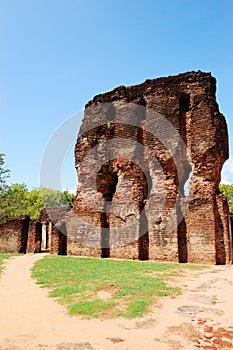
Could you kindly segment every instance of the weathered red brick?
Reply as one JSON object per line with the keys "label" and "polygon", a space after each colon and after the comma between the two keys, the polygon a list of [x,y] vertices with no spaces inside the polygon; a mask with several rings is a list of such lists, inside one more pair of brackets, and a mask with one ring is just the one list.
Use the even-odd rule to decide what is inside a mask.
{"label": "weathered red brick", "polygon": [[[231,261],[228,216],[228,207],[225,197],[220,195],[218,187],[220,180],[222,166],[228,157],[228,136],[225,118],[219,111],[216,101],[216,80],[210,74],[198,71],[186,73],[175,76],[146,81],[139,85],[128,87],[121,86],[110,92],[97,96],[86,105],[84,117],[75,148],[75,163],[79,180],[78,188],[73,210],[66,218],[68,237],[68,254],[137,259],[147,259],[199,263],[224,264]],[[163,127],[163,121],[169,122],[180,136],[186,147],[186,153],[168,127]],[[186,197],[183,187],[192,169],[192,174],[189,193]],[[122,149],[116,149],[116,143],[122,140]]]}

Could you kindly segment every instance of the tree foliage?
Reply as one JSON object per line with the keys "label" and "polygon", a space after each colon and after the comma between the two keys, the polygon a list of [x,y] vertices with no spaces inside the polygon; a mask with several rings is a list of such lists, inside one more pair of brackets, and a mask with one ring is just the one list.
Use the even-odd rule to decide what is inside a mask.
{"label": "tree foliage", "polygon": [[4,192],[0,194],[1,198],[0,207],[0,221],[1,223],[6,221],[12,218],[19,216],[23,214],[27,214],[26,210],[27,211],[25,198],[27,191],[27,187],[23,184],[14,184],[12,185],[7,187]]}
{"label": "tree foliage", "polygon": [[6,180],[9,176],[10,170],[5,168],[5,163],[4,159],[5,155],[2,153],[0,153],[0,194],[4,192],[6,188],[7,184],[6,185]]}
{"label": "tree foliage", "polygon": [[62,191],[42,187],[38,188],[35,188],[28,192],[27,186],[24,184],[17,184],[7,185],[6,180],[9,176],[9,170],[5,168],[4,156],[1,152],[0,157],[0,223],[7,221],[12,218],[17,217],[24,214],[30,215],[31,219],[37,219],[39,216],[41,208],[46,207],[63,206],[63,205],[72,207],[75,196],[67,191],[62,192]]}
{"label": "tree foliage", "polygon": [[73,204],[74,195],[71,194],[67,191],[62,192],[58,190],[54,190],[49,188],[35,188],[30,191],[29,192],[25,184],[13,184],[8,186],[4,193],[0,194],[1,199],[0,208],[0,223],[8,220],[12,218],[17,217],[24,214],[30,215],[30,219],[37,219],[40,213],[40,209],[44,207],[64,206],[72,206]]}
{"label": "tree foliage", "polygon": [[220,192],[224,194],[227,199],[229,207],[230,214],[231,213],[233,213],[233,184],[222,184],[218,187],[220,187]]}
{"label": "tree foliage", "polygon": [[66,200],[71,208],[72,206],[73,208],[73,204],[74,202],[75,196],[74,194],[69,192],[68,192],[66,189],[63,193],[66,199]]}

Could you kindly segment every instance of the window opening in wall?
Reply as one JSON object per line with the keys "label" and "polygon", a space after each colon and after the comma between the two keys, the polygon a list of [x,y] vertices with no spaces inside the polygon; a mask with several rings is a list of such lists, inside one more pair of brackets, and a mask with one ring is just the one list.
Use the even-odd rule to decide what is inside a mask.
{"label": "window opening in wall", "polygon": [[193,173],[190,169],[188,178],[184,184],[184,195],[185,197],[189,196],[190,190],[190,186],[191,180]]}
{"label": "window opening in wall", "polygon": [[146,102],[144,98],[143,97],[136,103],[138,104],[138,108],[137,113],[140,121],[145,120],[146,118]]}
{"label": "window opening in wall", "polygon": [[180,98],[180,108],[181,112],[185,113],[189,111],[190,109],[190,95],[191,94],[183,93]]}
{"label": "window opening in wall", "polygon": [[151,192],[152,188],[152,178],[151,178],[149,170],[144,173],[146,178],[147,186],[147,190],[146,194],[145,194],[147,198],[148,198]]}
{"label": "window opening in wall", "polygon": [[110,102],[106,113],[106,120],[108,121],[112,121],[114,120],[116,115],[116,111],[114,105],[111,103]]}

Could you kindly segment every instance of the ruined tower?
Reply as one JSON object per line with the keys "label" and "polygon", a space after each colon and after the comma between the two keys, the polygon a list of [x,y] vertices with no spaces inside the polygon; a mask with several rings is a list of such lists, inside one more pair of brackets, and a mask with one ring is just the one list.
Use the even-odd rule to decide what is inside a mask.
{"label": "ruined tower", "polygon": [[127,87],[121,86],[110,92],[97,96],[86,105],[84,116],[75,149],[75,164],[78,176],[78,187],[73,211],[68,214],[66,219],[67,231],[67,254],[132,259],[226,264],[231,260],[231,242],[229,234],[228,207],[225,197],[218,192],[222,166],[228,157],[228,136],[225,118],[219,111],[215,96],[216,90],[216,80],[210,74],[197,71],[146,81],[139,85]]}

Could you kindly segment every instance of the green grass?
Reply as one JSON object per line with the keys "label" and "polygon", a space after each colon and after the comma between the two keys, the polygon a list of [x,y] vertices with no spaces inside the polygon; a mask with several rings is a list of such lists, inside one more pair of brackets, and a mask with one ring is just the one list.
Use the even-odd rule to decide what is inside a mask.
{"label": "green grass", "polygon": [[109,317],[120,316],[128,318],[141,317],[150,311],[151,306],[156,303],[157,297],[166,296],[181,292],[181,288],[168,286],[165,281],[168,276],[181,273],[184,269],[201,269],[198,267],[169,263],[161,263],[104,259],[86,258],[76,258],[60,256],[50,256],[38,261],[32,269],[32,276],[37,279],[37,283],[44,287],[50,288],[50,297],[56,297],[60,303],[67,306],[70,315],[78,314],[87,317],[101,317],[105,316]]}
{"label": "green grass", "polygon": [[214,296],[212,300],[212,305],[216,305],[217,303],[217,296]]}
{"label": "green grass", "polygon": [[0,275],[2,273],[4,260],[9,258],[14,255],[12,254],[6,254],[0,253]]}

